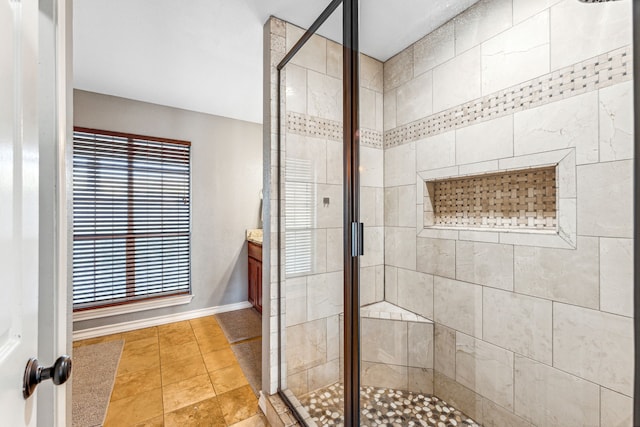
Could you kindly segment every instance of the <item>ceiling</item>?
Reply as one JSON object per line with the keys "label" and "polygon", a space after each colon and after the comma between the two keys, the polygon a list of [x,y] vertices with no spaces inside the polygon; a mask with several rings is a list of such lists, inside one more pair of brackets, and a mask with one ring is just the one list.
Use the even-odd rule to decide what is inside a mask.
{"label": "ceiling", "polygon": [[[327,5],[329,0],[109,0],[76,0],[74,6],[74,88],[259,123],[262,119],[262,28],[269,16],[273,15],[307,29]],[[360,5],[360,39],[361,51],[375,58],[384,61],[472,5],[478,0],[368,0]],[[320,33],[337,41],[341,40],[341,13],[339,9],[321,28]]]}

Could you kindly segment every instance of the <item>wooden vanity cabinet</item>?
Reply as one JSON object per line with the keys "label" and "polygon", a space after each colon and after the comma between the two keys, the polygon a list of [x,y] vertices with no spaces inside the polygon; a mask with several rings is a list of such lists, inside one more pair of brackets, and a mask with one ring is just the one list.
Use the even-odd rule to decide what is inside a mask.
{"label": "wooden vanity cabinet", "polygon": [[249,240],[248,242],[248,300],[258,312],[262,313],[262,246]]}

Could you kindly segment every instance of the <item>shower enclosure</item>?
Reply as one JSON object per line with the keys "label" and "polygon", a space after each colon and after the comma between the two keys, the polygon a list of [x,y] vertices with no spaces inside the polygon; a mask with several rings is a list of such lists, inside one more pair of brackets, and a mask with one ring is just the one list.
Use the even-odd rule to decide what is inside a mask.
{"label": "shower enclosure", "polygon": [[576,0],[481,0],[417,2],[332,1],[308,29],[272,16],[265,26],[265,147],[267,200],[265,228],[270,248],[264,282],[270,289],[268,393],[279,391],[303,425],[312,425],[629,426],[633,425],[634,387],[634,136],[633,33],[631,0],[588,2]]}

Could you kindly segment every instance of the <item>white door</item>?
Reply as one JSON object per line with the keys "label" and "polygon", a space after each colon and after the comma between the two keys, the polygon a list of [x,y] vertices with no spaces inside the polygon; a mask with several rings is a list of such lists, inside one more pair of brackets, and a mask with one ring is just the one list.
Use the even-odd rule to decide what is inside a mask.
{"label": "white door", "polygon": [[0,298],[0,424],[4,426],[34,426],[36,422],[36,399],[23,400],[22,389],[23,374],[28,358],[37,356],[38,310],[38,125],[37,111],[38,2],[27,0],[0,0],[0,288],[2,292]]}

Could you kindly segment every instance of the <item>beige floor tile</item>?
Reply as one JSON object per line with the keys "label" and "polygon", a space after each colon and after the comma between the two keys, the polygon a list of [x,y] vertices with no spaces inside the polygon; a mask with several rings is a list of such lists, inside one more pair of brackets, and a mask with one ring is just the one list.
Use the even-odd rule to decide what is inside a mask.
{"label": "beige floor tile", "polygon": [[123,354],[119,363],[117,373],[118,376],[156,367],[159,368],[160,364],[159,351],[150,351],[152,352],[129,355]]}
{"label": "beige floor tile", "polygon": [[195,329],[199,327],[217,327],[219,326],[215,316],[204,316],[206,317],[195,318],[197,319],[192,319],[189,321],[193,329],[194,328]]}
{"label": "beige floor tile", "polygon": [[231,425],[249,418],[257,414],[259,410],[257,399],[249,385],[230,391],[219,396],[218,397],[219,404],[225,419],[228,425]]}
{"label": "beige floor tile", "polygon": [[199,351],[194,356],[193,353],[190,357],[173,362],[161,362],[161,368],[162,384],[164,386],[200,375],[206,374],[207,372],[206,368]]}
{"label": "beige floor tile", "polygon": [[164,411],[169,412],[198,402],[216,396],[214,389],[208,376],[205,374],[171,384],[163,387],[163,395]]}
{"label": "beige floor tile", "polygon": [[248,384],[248,382],[242,370],[239,365],[236,363],[232,365],[209,373],[214,389],[218,395],[222,394],[235,389],[239,388]]}
{"label": "beige floor tile", "polygon": [[134,425],[146,420],[150,420],[163,414],[162,390],[160,388],[115,401],[111,402],[109,406],[105,422],[105,427],[120,427]]}
{"label": "beige floor tile", "polygon": [[160,335],[177,332],[187,332],[192,329],[189,320],[160,325],[157,327]]}
{"label": "beige floor tile", "polygon": [[211,372],[220,369],[237,364],[237,360],[231,348],[226,348],[212,352],[203,354],[202,356],[207,369],[207,371]]}
{"label": "beige floor tile", "polygon": [[73,347],[77,347],[95,344],[123,339],[122,334],[113,334],[105,336],[82,340],[77,341],[73,342]]}
{"label": "beige floor tile", "polygon": [[152,419],[146,420],[140,423],[136,424],[135,423],[135,427],[164,427],[164,417],[162,414],[161,416],[155,417]]}
{"label": "beige floor tile", "polygon": [[165,427],[207,426],[216,427],[226,427],[226,423],[216,397],[213,397],[185,407],[165,414]]}
{"label": "beige floor tile", "polygon": [[182,345],[191,342],[195,342],[196,338],[193,332],[190,328],[189,330],[182,331],[178,330],[165,332],[159,334],[159,341],[161,346],[171,346]]}
{"label": "beige floor tile", "polygon": [[137,355],[145,354],[149,354],[154,351],[157,352],[159,348],[158,340],[156,336],[135,340],[129,341],[125,341],[122,355],[123,357]]}
{"label": "beige floor tile", "polygon": [[270,425],[267,420],[265,416],[260,413],[260,414],[251,417],[239,422],[232,425],[232,427],[269,427]]}
{"label": "beige floor tile", "polygon": [[148,391],[162,387],[159,367],[155,367],[141,370],[127,374],[117,376],[115,382],[111,397],[111,401],[115,401]]}
{"label": "beige floor tile", "polygon": [[150,328],[145,328],[122,333],[122,338],[127,342],[129,342],[147,338],[158,337],[158,331],[156,327],[152,327]]}
{"label": "beige floor tile", "polygon": [[177,362],[181,360],[189,358],[195,355],[200,355],[200,350],[197,342],[194,340],[183,344],[175,345],[160,345],[160,355],[161,363],[172,363]]}
{"label": "beige floor tile", "polygon": [[211,336],[204,336],[198,339],[198,343],[202,354],[204,354],[219,350],[231,347],[229,343],[224,335],[213,335]]}

